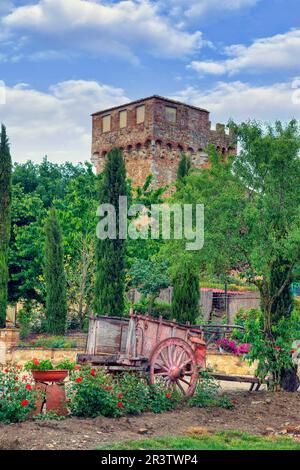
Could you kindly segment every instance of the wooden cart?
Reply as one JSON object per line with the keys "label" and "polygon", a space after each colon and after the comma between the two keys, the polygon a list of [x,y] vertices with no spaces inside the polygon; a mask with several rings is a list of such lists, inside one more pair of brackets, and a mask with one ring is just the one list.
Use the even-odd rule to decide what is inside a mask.
{"label": "wooden cart", "polygon": [[123,318],[100,316],[90,318],[89,330],[86,354],[78,354],[78,362],[104,366],[111,372],[124,370],[143,371],[149,373],[149,380],[151,384],[163,379],[169,385],[177,386],[182,393],[189,396],[193,394],[196,386],[199,370],[205,370],[206,364],[206,345],[201,327],[180,324],[175,321],[168,321],[161,318],[155,318],[131,312],[130,318]]}

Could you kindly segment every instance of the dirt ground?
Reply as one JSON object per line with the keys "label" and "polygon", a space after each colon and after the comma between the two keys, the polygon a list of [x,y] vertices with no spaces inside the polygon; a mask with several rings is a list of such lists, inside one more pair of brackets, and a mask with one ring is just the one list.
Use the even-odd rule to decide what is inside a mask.
{"label": "dirt ground", "polygon": [[294,393],[272,393],[264,391],[250,393],[242,390],[229,393],[230,397],[237,402],[233,410],[216,408],[212,409],[188,408],[157,415],[148,413],[135,417],[124,417],[115,419],[100,417],[93,419],[68,418],[62,421],[28,421],[20,424],[0,425],[0,449],[53,450],[81,450],[94,449],[98,446],[128,440],[162,436],[178,435],[183,434],[191,427],[202,427],[212,431],[236,429],[254,434],[291,434],[296,438],[300,438],[300,392]]}

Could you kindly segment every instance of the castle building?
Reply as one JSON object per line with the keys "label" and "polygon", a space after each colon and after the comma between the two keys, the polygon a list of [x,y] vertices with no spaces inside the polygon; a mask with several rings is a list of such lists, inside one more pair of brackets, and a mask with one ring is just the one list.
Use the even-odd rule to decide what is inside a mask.
{"label": "castle building", "polygon": [[142,99],[94,113],[92,117],[92,161],[99,173],[103,170],[107,153],[114,147],[118,147],[122,149],[128,175],[132,180],[133,186],[139,186],[143,185],[147,176],[152,173],[154,186],[166,185],[176,179],[177,170],[181,153],[184,152],[189,155],[193,167],[200,168],[208,165],[208,157],[204,149],[208,144],[212,144],[225,156],[231,154],[236,154],[236,148],[232,134],[225,133],[225,126],[217,123],[215,131],[211,129],[211,123],[209,117],[209,111],[160,96],[155,95],[150,97]]}

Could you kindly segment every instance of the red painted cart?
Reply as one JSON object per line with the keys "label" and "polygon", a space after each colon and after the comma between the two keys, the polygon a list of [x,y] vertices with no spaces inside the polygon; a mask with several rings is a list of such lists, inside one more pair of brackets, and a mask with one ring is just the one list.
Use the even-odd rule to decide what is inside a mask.
{"label": "red painted cart", "polygon": [[206,344],[204,340],[203,328],[186,324],[180,324],[175,321],[168,321],[161,318],[154,318],[131,312],[130,318],[120,318],[100,316],[90,318],[87,348],[86,354],[78,354],[78,362],[104,366],[111,372],[126,370],[148,372],[150,384],[154,384],[158,379],[163,380],[169,385],[177,386],[182,393],[189,396],[193,394],[196,386],[199,370],[206,370]]}

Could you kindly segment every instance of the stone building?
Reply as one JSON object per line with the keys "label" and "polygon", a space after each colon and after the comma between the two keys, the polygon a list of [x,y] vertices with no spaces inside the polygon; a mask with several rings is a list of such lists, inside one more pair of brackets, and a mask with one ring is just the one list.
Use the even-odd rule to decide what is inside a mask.
{"label": "stone building", "polygon": [[224,156],[236,153],[236,147],[233,141],[233,135],[225,133],[225,126],[221,124],[216,124],[216,130],[212,130],[207,110],[155,95],[150,97],[142,99],[101,111],[93,114],[92,160],[98,172],[102,171],[107,153],[114,147],[118,147],[122,149],[128,175],[132,180],[134,186],[142,185],[149,174],[153,175],[153,182],[155,186],[168,184],[176,178],[178,165],[181,153],[184,152],[189,155],[193,166],[199,168],[207,165],[208,159],[204,150],[208,143],[213,144]]}

